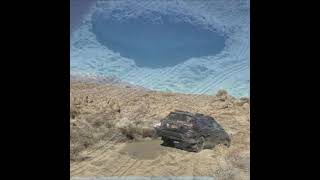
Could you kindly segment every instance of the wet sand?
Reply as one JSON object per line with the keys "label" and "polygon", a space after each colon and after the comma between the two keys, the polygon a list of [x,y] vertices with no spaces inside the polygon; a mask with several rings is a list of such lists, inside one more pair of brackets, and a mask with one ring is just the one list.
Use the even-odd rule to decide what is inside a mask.
{"label": "wet sand", "polygon": [[166,154],[166,148],[162,146],[161,145],[162,141],[159,139],[155,139],[157,140],[145,140],[137,142],[128,143],[118,152],[121,154],[125,154],[129,156],[134,159],[155,159],[160,156]]}

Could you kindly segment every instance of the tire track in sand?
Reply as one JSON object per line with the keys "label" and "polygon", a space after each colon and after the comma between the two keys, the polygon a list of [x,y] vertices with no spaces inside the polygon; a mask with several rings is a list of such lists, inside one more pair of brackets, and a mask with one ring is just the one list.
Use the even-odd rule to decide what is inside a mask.
{"label": "tire track in sand", "polygon": [[[95,147],[92,149],[87,153],[86,152],[86,156],[91,155],[92,157],[87,160],[82,161],[78,163],[71,165],[74,167],[70,172],[72,176],[74,176],[84,171],[88,168],[87,165],[101,157],[104,153],[105,152],[111,148],[113,146],[114,146],[117,141],[113,142],[112,143],[112,139],[118,135],[120,134],[118,133],[116,133],[108,140],[102,145],[97,147]],[[98,151],[103,150],[100,152]],[[111,145],[110,143],[111,141]],[[98,155],[95,155],[96,154]]]}

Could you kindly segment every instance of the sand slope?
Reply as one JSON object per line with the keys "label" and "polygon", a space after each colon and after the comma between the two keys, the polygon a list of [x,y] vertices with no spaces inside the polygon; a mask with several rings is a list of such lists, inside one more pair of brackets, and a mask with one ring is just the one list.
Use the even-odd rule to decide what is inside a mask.
{"label": "sand slope", "polygon": [[[110,85],[101,85],[72,81],[70,85],[70,101],[71,161],[71,177],[82,176],[212,176],[218,179],[249,179],[250,163],[250,132],[249,99],[245,98],[239,99],[232,98],[222,91],[216,96],[176,94],[151,91],[124,86]],[[201,113],[213,116],[231,136],[231,146],[228,148],[222,145],[217,146],[211,150],[204,150],[199,153],[194,153],[172,148],[160,146],[161,141],[152,136],[152,124],[162,118],[175,109]]]}

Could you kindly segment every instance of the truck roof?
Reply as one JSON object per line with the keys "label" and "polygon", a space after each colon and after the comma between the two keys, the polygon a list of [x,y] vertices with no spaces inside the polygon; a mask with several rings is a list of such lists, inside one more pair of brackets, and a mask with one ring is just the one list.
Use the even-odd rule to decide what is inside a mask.
{"label": "truck roof", "polygon": [[190,112],[178,110],[173,111],[175,112],[171,112],[169,113],[180,114],[192,115],[194,115]]}

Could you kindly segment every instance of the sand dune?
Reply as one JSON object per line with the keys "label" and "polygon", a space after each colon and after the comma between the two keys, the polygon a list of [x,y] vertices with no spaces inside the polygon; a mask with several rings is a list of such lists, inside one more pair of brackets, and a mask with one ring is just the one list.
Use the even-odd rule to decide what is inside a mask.
{"label": "sand dune", "polygon": [[[248,98],[237,99],[229,96],[226,92],[220,91],[216,96],[200,95],[192,95],[158,92],[139,89],[128,86],[105,85],[72,81],[70,85],[70,96],[71,166],[71,177],[88,176],[211,176],[217,179],[249,179],[250,163],[250,103]],[[161,141],[153,135],[152,124],[159,120],[175,109],[201,113],[213,116],[231,136],[231,146],[228,148],[222,145],[217,146],[211,150],[204,150],[199,153],[194,153],[168,147],[161,146]]]}

